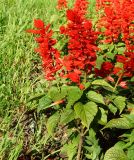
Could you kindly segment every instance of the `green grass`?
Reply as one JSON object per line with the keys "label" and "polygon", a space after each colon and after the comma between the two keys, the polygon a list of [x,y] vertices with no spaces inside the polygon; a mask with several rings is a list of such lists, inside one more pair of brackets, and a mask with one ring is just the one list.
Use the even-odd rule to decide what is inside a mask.
{"label": "green grass", "polygon": [[[47,24],[49,21],[49,19],[52,14],[55,14],[56,10],[54,9],[57,1],[52,0],[48,1],[38,0],[39,1],[33,0],[4,0],[0,2],[0,159],[4,160],[6,156],[10,160],[16,160],[22,149],[23,141],[23,134],[20,127],[18,122],[20,117],[28,108],[32,108],[32,103],[30,106],[28,103],[28,98],[33,94],[43,92],[43,88],[39,87],[43,80],[42,72],[40,72],[41,64],[38,64],[39,59],[37,54],[33,52],[35,45],[33,41],[33,37],[25,32],[26,29],[33,28],[33,18],[39,18],[43,19]],[[15,128],[11,127],[15,121],[16,123]],[[21,108],[24,108],[22,112],[19,112]],[[10,139],[10,134],[13,135]],[[39,70],[39,73],[36,71]]]}
{"label": "green grass", "polygon": [[[45,21],[45,23],[54,22],[53,28],[56,29],[60,22],[55,19],[55,15],[59,15],[62,14],[55,9],[56,4],[56,0],[19,0],[1,0],[0,3],[0,160],[16,160],[20,153],[23,147],[24,134],[22,131],[22,126],[20,122],[24,117],[24,113],[33,108],[37,107],[38,104],[28,102],[29,97],[36,94],[44,92],[45,82],[41,69],[41,64],[38,55],[33,52],[36,45],[33,41],[33,37],[24,31],[27,29],[33,28],[33,19],[39,18]],[[33,150],[40,151],[43,144],[47,139],[47,136],[39,138],[41,133],[41,129],[43,126],[44,117],[41,116],[39,119],[39,125],[38,129],[31,139],[35,139],[35,143],[31,143]],[[72,4],[73,0],[70,0],[70,7]]]}
{"label": "green grass", "polygon": [[55,10],[49,8],[54,8],[55,4],[50,1],[45,2],[45,3],[41,0],[38,1],[34,0],[26,1],[28,0],[23,0],[16,1],[8,0],[0,3],[0,48],[1,52],[0,57],[0,98],[1,98],[0,105],[1,106],[0,111],[3,112],[3,108],[5,110],[11,108],[15,108],[26,103],[26,96],[32,93],[34,86],[33,82],[36,80],[37,76],[33,76],[31,81],[31,74],[36,66],[32,65],[36,57],[33,52],[34,45],[32,36],[25,33],[25,30],[33,27],[33,18],[40,18],[48,22],[50,16],[56,12]]}

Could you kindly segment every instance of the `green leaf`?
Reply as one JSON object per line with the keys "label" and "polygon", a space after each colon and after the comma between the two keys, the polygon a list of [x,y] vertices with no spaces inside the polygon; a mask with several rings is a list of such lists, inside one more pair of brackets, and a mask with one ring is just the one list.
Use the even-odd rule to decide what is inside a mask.
{"label": "green leaf", "polygon": [[62,148],[61,153],[64,153],[62,154],[66,153],[68,157],[68,160],[74,160],[74,156],[76,155],[77,151],[77,147],[79,143],[79,136],[75,137],[71,140],[73,141],[71,141],[67,144],[65,144]]}
{"label": "green leaf", "polygon": [[52,100],[47,96],[42,97],[39,101],[39,105],[37,109],[37,112],[41,112],[39,111],[49,108],[49,106],[52,102]]}
{"label": "green leaf", "polygon": [[88,128],[93,120],[95,116],[97,113],[98,109],[96,103],[92,102],[89,102],[84,105],[80,102],[79,102],[75,104],[74,107],[75,112],[77,117],[81,119],[81,123]]}
{"label": "green leaf", "polygon": [[81,91],[79,87],[75,86],[68,86],[67,91],[67,99],[68,103],[66,107],[66,108],[70,108],[74,103],[80,99],[83,93],[82,89]]}
{"label": "green leaf", "polygon": [[129,160],[134,160],[134,143],[132,146],[128,148],[127,156]]}
{"label": "green leaf", "polygon": [[99,145],[98,140],[96,137],[96,135],[95,131],[91,128],[90,127],[88,136],[86,136],[85,142],[86,140],[86,145],[83,147],[85,148],[87,152],[86,153],[88,154],[85,154],[88,159],[95,160],[99,159],[99,154],[100,156],[101,149]]}
{"label": "green leaf", "polygon": [[109,110],[115,115],[116,111],[117,113],[117,108],[112,104],[110,103],[108,106]]}
{"label": "green leaf", "polygon": [[37,100],[46,95],[46,93],[39,93],[37,94],[32,96],[28,99],[28,103],[30,101]]}
{"label": "green leaf", "polygon": [[109,51],[112,52],[114,50],[115,46],[112,44],[107,47],[109,47]]}
{"label": "green leaf", "polygon": [[134,124],[134,114],[130,113],[132,114],[123,114],[122,117],[124,117],[132,123]]}
{"label": "green leaf", "polygon": [[106,111],[102,108],[99,107],[99,108],[101,112],[101,119],[97,122],[102,125],[106,125],[107,121],[107,115]]}
{"label": "green leaf", "polygon": [[118,54],[122,54],[123,56],[125,49],[125,47],[119,47],[118,49],[117,47]]}
{"label": "green leaf", "polygon": [[110,45],[105,44],[101,44],[100,43],[99,48],[101,48],[101,50],[105,50],[109,48],[107,47]]}
{"label": "green leaf", "polygon": [[106,54],[107,58],[112,59],[113,60],[116,54],[116,53],[109,52],[107,53]]}
{"label": "green leaf", "polygon": [[120,112],[121,113],[125,107],[126,103],[125,102],[126,98],[121,96],[117,96],[114,100],[113,102],[119,110]]}
{"label": "green leaf", "polygon": [[66,97],[67,93],[66,87],[64,85],[61,89],[61,90],[56,87],[51,87],[48,93],[49,97],[54,101],[57,101],[62,99]]}
{"label": "green leaf", "polygon": [[125,47],[125,44],[122,42],[120,42],[116,45],[119,47]]}
{"label": "green leaf", "polygon": [[97,85],[101,86],[105,89],[111,91],[115,90],[114,89],[109,83],[102,79],[98,79],[100,80],[96,80],[92,82],[92,85]]}
{"label": "green leaf", "polygon": [[65,125],[66,124],[70,122],[75,118],[74,111],[75,110],[65,108],[61,114],[60,123]]}
{"label": "green leaf", "polygon": [[100,56],[98,56],[96,62],[96,68],[101,69],[101,66],[104,61],[103,57],[105,56],[102,55]]}
{"label": "green leaf", "polygon": [[125,129],[129,129],[134,128],[134,124],[130,122],[127,118],[116,118],[118,119],[113,119],[109,121],[103,129],[106,128],[114,128]]}
{"label": "green leaf", "polygon": [[125,154],[123,150],[115,147],[114,147],[110,148],[110,149],[106,151],[104,158],[104,160],[128,160],[126,155]]}
{"label": "green leaf", "polygon": [[120,149],[123,149],[126,143],[122,141],[119,141],[113,146]]}
{"label": "green leaf", "polygon": [[59,122],[60,115],[57,111],[56,113],[49,117],[48,121],[47,119],[47,124],[46,125],[48,133],[52,136],[53,136],[53,134],[58,122]]}
{"label": "green leaf", "polygon": [[90,91],[87,93],[87,97],[88,99],[97,103],[105,104],[103,97],[101,94],[97,93],[94,91]]}
{"label": "green leaf", "polygon": [[134,82],[134,76],[129,80],[132,82]]}

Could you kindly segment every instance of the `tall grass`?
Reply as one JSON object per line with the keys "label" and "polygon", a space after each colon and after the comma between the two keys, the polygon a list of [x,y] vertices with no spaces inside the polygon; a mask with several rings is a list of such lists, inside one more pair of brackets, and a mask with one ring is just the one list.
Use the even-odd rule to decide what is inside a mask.
{"label": "tall grass", "polygon": [[[43,92],[44,88],[42,86],[44,82],[43,76],[41,72],[41,64],[40,66],[38,55],[33,52],[35,45],[33,42],[33,37],[24,32],[25,30],[33,27],[33,18],[39,18],[43,20],[47,23],[54,22],[53,28],[57,23],[55,16],[60,14],[55,8],[57,0],[1,0],[0,3],[0,160],[16,160],[20,153],[23,147],[23,139],[24,137],[20,123],[21,119],[28,108],[32,108],[38,105],[36,104],[32,104],[28,102],[29,97],[34,94]],[[36,135],[38,140],[38,134],[42,131],[38,130]],[[45,137],[43,137],[39,143],[43,143]],[[70,0],[70,7],[72,4],[74,0]],[[38,142],[36,145],[40,147]],[[41,121],[40,128],[42,125]]]}
{"label": "tall grass", "polygon": [[3,0],[0,4],[0,53],[1,51],[0,58],[0,99],[1,97],[0,106],[0,114],[7,109],[11,108],[15,108],[18,106],[23,105],[26,101],[26,95],[33,93],[33,83],[36,77],[36,76],[31,79],[31,73],[34,67],[33,62],[36,57],[33,52],[34,47],[32,37],[25,33],[25,29],[32,28],[33,18],[41,18],[48,22],[50,17],[57,11],[54,8],[56,4],[54,0],[46,1],[38,0],[40,1],[32,0],[20,0],[16,1],[10,0]]}

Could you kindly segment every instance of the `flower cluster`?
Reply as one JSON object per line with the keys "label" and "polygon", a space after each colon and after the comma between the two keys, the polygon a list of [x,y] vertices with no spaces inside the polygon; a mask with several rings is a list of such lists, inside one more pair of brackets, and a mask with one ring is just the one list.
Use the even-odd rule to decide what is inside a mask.
{"label": "flower cluster", "polygon": [[35,49],[36,52],[39,52],[41,57],[42,57],[43,67],[45,73],[45,77],[47,80],[51,80],[55,79],[55,75],[57,71],[61,68],[60,55],[59,51],[53,47],[57,41],[52,38],[53,31],[50,29],[50,25],[45,26],[44,22],[39,19],[38,20],[34,20],[34,26],[38,29],[34,30],[34,29],[27,30],[27,32],[39,35],[39,36],[35,38],[35,41],[39,44],[38,48]]}
{"label": "flower cluster", "polygon": [[[100,70],[96,70],[99,75],[103,77],[104,77],[110,74],[114,74],[118,76],[122,75],[122,77],[132,77],[134,74],[134,17],[134,1],[132,0],[97,0],[97,10],[104,10],[104,14],[101,14],[101,17],[98,21],[98,28],[101,30],[101,34],[106,38],[102,41],[105,43],[112,43],[116,45],[119,43],[121,43],[125,45],[125,51],[121,53],[116,55],[115,65],[118,62],[122,64],[122,67],[118,67],[114,66],[111,62],[104,62]],[[101,29],[102,27],[106,29],[104,31],[103,33]],[[109,67],[109,71],[107,65],[105,68],[106,63]]]}
{"label": "flower cluster", "polygon": [[100,20],[99,18],[99,23],[98,23],[100,27],[105,27],[105,29],[104,34],[106,38],[106,42],[108,42],[108,43],[121,41],[125,42],[127,48],[128,47],[129,49],[129,44],[132,43],[134,36],[134,26],[133,22],[134,10],[134,1],[132,0],[98,0],[97,2],[97,6],[99,6],[99,9],[104,9],[104,14],[102,14]]}
{"label": "flower cluster", "polygon": [[80,84],[81,80],[81,77],[83,77],[83,73],[85,74],[89,74],[92,70],[93,66],[95,66],[96,56],[96,52],[98,49],[96,43],[97,38],[98,36],[98,32],[93,31],[92,27],[92,23],[89,19],[88,21],[85,16],[87,9],[88,2],[85,0],[76,0],[75,4],[73,9],[69,10],[67,10],[67,18],[68,22],[66,26],[67,27],[62,26],[60,27],[61,33],[66,35],[67,37],[68,35],[68,55],[63,57],[63,65],[65,66],[66,70],[66,77],[77,83]]}
{"label": "flower cluster", "polygon": [[[85,17],[88,9],[88,0],[76,0],[72,9],[66,9],[67,24],[60,27],[60,33],[66,36],[68,40],[67,45],[67,50],[63,51],[68,53],[63,53],[64,57],[61,57],[60,52],[53,46],[57,43],[52,37],[53,32],[50,28],[50,25],[45,25],[43,21],[39,20],[34,20],[34,26],[38,29],[32,30],[28,30],[28,32],[39,35],[35,39],[39,46],[36,50],[36,52],[39,52],[42,58],[45,75],[47,80],[51,80],[55,79],[56,72],[58,72],[60,76],[68,79],[80,86],[82,89],[82,82],[86,79],[87,75],[93,73],[97,76],[105,78],[110,81],[114,83],[114,76],[119,77],[120,81],[119,80],[120,86],[126,87],[126,82],[122,82],[123,77],[130,77],[134,76],[134,18],[134,0],[97,0],[96,4],[96,8],[98,12],[103,10],[103,13],[98,21],[97,26],[97,31],[93,30],[92,21]],[[100,43],[111,43],[118,46],[118,42],[124,44],[125,51],[116,54],[115,59],[111,60],[106,58],[99,69],[96,68],[97,53],[99,53],[98,42],[99,40],[97,35],[101,34],[101,39]],[[58,0],[58,9],[67,8],[67,0]],[[116,65],[120,63],[122,65]]]}

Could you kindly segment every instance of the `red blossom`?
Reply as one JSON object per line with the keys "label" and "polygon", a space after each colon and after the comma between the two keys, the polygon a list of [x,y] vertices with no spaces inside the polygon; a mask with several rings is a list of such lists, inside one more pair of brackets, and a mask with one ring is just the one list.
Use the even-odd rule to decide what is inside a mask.
{"label": "red blossom", "polygon": [[74,6],[73,10],[76,11],[79,16],[84,17],[85,17],[86,13],[87,13],[88,5],[89,4],[87,0],[76,0]]}
{"label": "red blossom", "polygon": [[98,28],[105,27],[104,35],[106,36],[106,41],[109,43],[114,42],[118,42],[120,39],[121,38],[122,40],[127,46],[129,48],[128,42],[133,41],[134,29],[133,21],[134,13],[134,1],[128,0],[101,0],[97,0],[96,6],[97,4],[97,10],[102,9],[104,10],[104,14],[101,15],[101,17],[98,22]]}
{"label": "red blossom", "polygon": [[[87,10],[88,6],[88,0],[76,0],[72,9],[66,9],[67,24],[60,27],[60,33],[65,35],[68,39],[67,46],[67,54],[66,50],[62,59],[60,56],[60,52],[53,46],[58,42],[52,38],[54,32],[50,29],[50,25],[45,25],[43,21],[39,19],[34,20],[34,25],[36,29],[26,30],[30,33],[36,34],[35,41],[39,44],[35,51],[40,53],[45,74],[45,78],[48,80],[54,80],[57,72],[59,76],[66,78],[70,80],[68,83],[72,82],[77,84],[81,88],[79,89],[84,89],[84,85],[82,83],[83,79],[83,75],[88,75],[94,72],[96,76],[100,76],[111,82],[114,82],[114,77],[121,76],[121,82],[117,85],[123,88],[127,88],[127,81],[123,82],[123,77],[130,77],[134,76],[134,26],[133,22],[134,12],[134,1],[128,0],[97,0],[97,10],[102,9],[104,10],[104,14],[101,15],[100,19],[97,24],[98,27],[96,32],[92,26],[92,21],[87,18],[86,17]],[[117,53],[114,60],[112,62],[108,59],[104,62],[102,64],[100,69],[95,68],[97,56],[97,52],[99,49],[97,45],[98,41],[98,36],[101,32],[103,39],[101,39],[101,43],[112,43],[116,45],[121,42],[125,44],[126,50],[122,53]],[[67,0],[58,0],[58,9],[67,8]],[[122,63],[121,67],[117,67],[116,65]],[[102,27],[105,28],[103,32],[101,30]]]}
{"label": "red blossom", "polygon": [[39,52],[42,59],[42,63],[45,74],[45,78],[48,80],[53,80],[55,79],[55,75],[57,71],[61,68],[60,54],[58,50],[53,47],[54,44],[55,46],[56,40],[52,39],[52,35],[53,33],[51,29],[50,30],[50,25],[45,26],[44,22],[42,20],[38,19],[36,20],[34,20],[34,25],[37,30],[31,29],[32,30],[27,30],[27,32],[39,35],[39,36],[35,38],[36,42],[40,45],[37,46],[39,47],[34,50],[37,52]]}
{"label": "red blossom", "polygon": [[92,22],[85,17],[88,5],[88,2],[85,0],[76,0],[75,3],[74,8],[69,10],[67,10],[66,14],[68,22],[66,26],[67,27],[61,26],[60,29],[61,33],[66,35],[67,37],[68,35],[68,55],[63,57],[63,66],[65,66],[66,70],[68,76],[67,76],[70,80],[79,84],[83,75],[82,73],[86,72],[86,74],[87,74],[91,73],[92,69],[95,65],[96,57],[97,59],[96,52],[98,49],[96,42],[98,36],[98,32],[93,31],[92,26]]}
{"label": "red blossom", "polygon": [[58,0],[57,8],[61,10],[61,9],[66,8],[67,8],[67,0]]}
{"label": "red blossom", "polygon": [[127,82],[126,81],[122,81],[117,85],[125,89],[129,88],[128,87]]}
{"label": "red blossom", "polygon": [[79,88],[82,90],[86,88],[85,87],[83,84],[79,84]]}
{"label": "red blossom", "polygon": [[107,61],[105,62],[103,62],[102,66],[101,64],[101,69],[99,69],[95,68],[96,77],[97,76],[106,77],[110,74],[114,67],[112,63]]}
{"label": "red blossom", "polygon": [[114,78],[110,77],[112,76],[107,76],[106,79],[107,81],[114,82]]}

